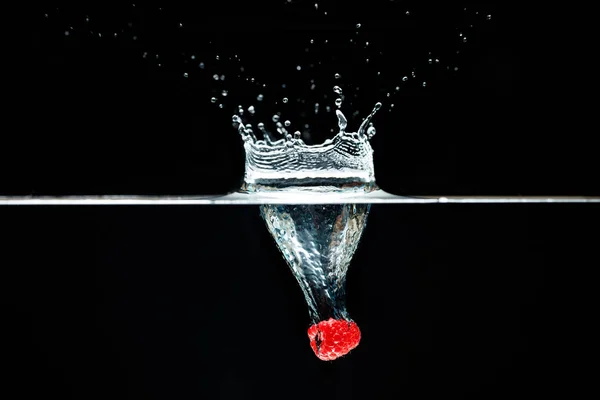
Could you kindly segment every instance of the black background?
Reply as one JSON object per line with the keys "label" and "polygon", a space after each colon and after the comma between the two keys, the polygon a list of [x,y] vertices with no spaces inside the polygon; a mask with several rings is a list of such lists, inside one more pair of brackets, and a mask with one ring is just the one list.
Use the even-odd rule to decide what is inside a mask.
{"label": "black background", "polygon": [[[7,310],[4,328],[9,387],[23,396],[54,393],[64,398],[359,398],[437,397],[482,398],[531,397],[580,390],[589,379],[582,365],[587,352],[584,334],[590,303],[579,299],[596,259],[598,207],[591,205],[438,205],[434,206],[375,206],[348,277],[348,310],[363,332],[361,345],[347,357],[327,364],[312,355],[305,333],[309,323],[303,297],[254,207],[74,207],[2,208],[2,291]],[[339,71],[348,99],[361,87],[348,110],[367,114],[377,100],[385,103],[375,122],[378,133],[372,141],[378,185],[391,193],[446,195],[598,195],[592,130],[580,128],[568,89],[564,43],[549,31],[546,13],[503,3],[459,3],[444,5],[403,2],[373,2],[356,7],[319,3],[328,16],[315,13],[313,2],[278,2],[177,6],[51,6],[30,10],[19,72],[11,78],[18,88],[11,111],[18,125],[2,134],[1,195],[136,194],[214,194],[236,190],[243,176],[243,149],[230,119],[238,104],[254,104],[257,93],[265,93],[261,119],[280,111],[293,122],[317,100],[324,106],[326,89],[312,93],[303,82],[314,76],[319,90],[338,83],[332,75]],[[317,142],[336,124],[332,113],[309,119]],[[344,43],[352,36],[368,41],[384,54],[373,53]],[[273,104],[273,100],[292,95],[292,87],[308,104]],[[235,77],[240,66],[268,88],[259,88]],[[338,44],[303,51],[310,37]],[[209,101],[225,87],[229,92],[222,110]],[[399,84],[402,88],[389,102],[385,94]],[[225,82],[214,82],[212,73],[226,74]],[[417,79],[402,82],[414,67]],[[240,64],[226,58],[234,53],[244,60]],[[441,63],[428,66],[428,52]],[[464,44],[456,33],[468,34]],[[320,59],[323,65],[306,68]]]}

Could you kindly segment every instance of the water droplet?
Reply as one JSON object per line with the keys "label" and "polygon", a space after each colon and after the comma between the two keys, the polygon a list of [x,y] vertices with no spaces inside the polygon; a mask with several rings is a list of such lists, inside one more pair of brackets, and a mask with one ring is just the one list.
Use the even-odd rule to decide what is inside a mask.
{"label": "water droplet", "polygon": [[466,43],[467,41],[467,37],[463,37],[462,41],[464,42],[462,43]]}
{"label": "water droplet", "polygon": [[313,83],[310,88],[312,90],[314,90],[316,87],[315,83],[314,85]]}
{"label": "water droplet", "polygon": [[336,94],[341,95],[342,93],[342,89],[338,86],[334,86],[333,90]]}
{"label": "water droplet", "polygon": [[286,84],[282,84],[281,87],[285,89],[286,88]]}
{"label": "water droplet", "polygon": [[288,127],[292,124],[291,123],[289,120],[286,120],[284,123],[285,126]]}
{"label": "water droplet", "polygon": [[287,103],[288,102],[288,98],[285,97],[282,99],[283,103]]}
{"label": "water droplet", "polygon": [[182,75],[186,78],[188,78],[188,76],[189,76],[187,72]]}
{"label": "water droplet", "polygon": [[280,117],[280,116],[276,114],[275,113],[272,117],[273,122],[277,123],[279,121]]}
{"label": "water droplet", "polygon": [[358,30],[361,26],[361,25],[359,22],[357,25],[356,23],[356,27]]}
{"label": "water droplet", "polygon": [[299,71],[301,70],[301,66],[299,65],[295,68]]}
{"label": "water droplet", "polygon": [[426,87],[426,85],[427,85],[425,81],[422,83],[423,88],[424,87]]}
{"label": "water droplet", "polygon": [[334,77],[336,78],[334,79],[340,79],[341,77],[342,76],[338,73],[335,73]]}
{"label": "water droplet", "polygon": [[431,59],[428,59],[428,63],[431,64],[433,63],[433,59],[429,58]]}
{"label": "water droplet", "polygon": [[213,77],[214,80],[218,81],[219,79],[219,78],[218,74],[214,74]]}
{"label": "water droplet", "polygon": [[228,95],[228,91],[227,90],[223,90],[221,94],[224,98],[225,97]]}
{"label": "water droplet", "polygon": [[316,10],[318,10],[318,3],[315,3],[314,5]]}
{"label": "water droplet", "polygon": [[263,122],[259,122],[257,126],[261,131],[264,130],[264,126],[265,126]]}
{"label": "water droplet", "polygon": [[212,97],[211,100],[212,103],[216,103],[217,99],[216,97]]}
{"label": "water droplet", "polygon": [[341,107],[342,101],[342,99],[341,98],[337,98],[335,101],[335,103],[338,108]]}
{"label": "water droplet", "polygon": [[223,104],[219,104],[218,107],[222,109],[224,107]]}
{"label": "water droplet", "polygon": [[486,17],[487,20],[491,20],[491,16],[489,13]]}
{"label": "water droplet", "polygon": [[326,106],[326,112],[330,112],[331,111],[331,107],[330,106]]}
{"label": "water droplet", "polygon": [[436,58],[435,61],[435,63],[439,63],[440,61],[440,60]]}
{"label": "water droplet", "polygon": [[183,25],[182,23],[179,23],[179,26],[180,28],[184,26]]}
{"label": "water droplet", "polygon": [[220,59],[219,55],[216,55],[215,59],[218,60]]}
{"label": "water droplet", "polygon": [[204,69],[205,67],[205,65],[202,61],[199,65],[200,70],[201,69]]}
{"label": "water droplet", "polygon": [[400,87],[398,86],[396,86],[395,90],[398,91],[400,90]]}
{"label": "water droplet", "polygon": [[374,107],[375,110],[379,110],[382,106],[382,103],[381,102],[377,102]]}
{"label": "water droplet", "polygon": [[386,97],[390,97],[390,93],[388,92],[386,95]]}
{"label": "water droplet", "polygon": [[405,14],[408,15],[410,15],[410,11],[407,10]]}
{"label": "water droplet", "polygon": [[407,81],[408,79],[407,75],[406,77],[405,75],[402,79],[402,81]]}
{"label": "water droplet", "polygon": [[221,81],[225,80],[225,75],[221,75],[220,78]]}
{"label": "water droplet", "polygon": [[259,94],[257,97],[258,102],[259,101],[262,101],[264,97],[263,94]]}
{"label": "water droplet", "polygon": [[191,55],[190,59],[191,58],[193,61],[195,59],[195,55]]}

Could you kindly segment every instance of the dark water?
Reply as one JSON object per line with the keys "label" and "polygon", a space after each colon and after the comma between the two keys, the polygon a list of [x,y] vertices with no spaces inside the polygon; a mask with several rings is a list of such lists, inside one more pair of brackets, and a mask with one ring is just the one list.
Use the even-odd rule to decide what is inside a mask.
{"label": "dark water", "polygon": [[257,207],[125,207],[14,207],[1,209],[2,299],[4,305],[5,362],[10,368],[9,381],[23,394],[55,394],[65,398],[262,398],[266,396],[293,398],[384,398],[445,396],[499,398],[569,393],[586,375],[581,359],[585,353],[587,322],[593,314],[592,304],[579,299],[598,264],[597,246],[600,209],[594,205],[434,205],[374,206],[347,276],[347,309],[362,331],[361,345],[346,357],[327,364],[315,358],[305,332],[311,322],[302,293],[264,225]]}

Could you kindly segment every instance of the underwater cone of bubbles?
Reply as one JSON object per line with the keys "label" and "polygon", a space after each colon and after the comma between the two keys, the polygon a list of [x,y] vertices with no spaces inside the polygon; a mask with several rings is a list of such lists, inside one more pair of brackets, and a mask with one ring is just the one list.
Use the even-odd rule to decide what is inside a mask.
{"label": "underwater cone of bubbles", "polygon": [[269,204],[260,206],[261,214],[270,232],[302,289],[308,306],[312,324],[308,331],[311,346],[317,357],[323,360],[333,360],[348,353],[357,346],[360,340],[360,331],[346,311],[346,300],[345,285],[348,268],[366,224],[370,204],[294,205],[285,205]]}

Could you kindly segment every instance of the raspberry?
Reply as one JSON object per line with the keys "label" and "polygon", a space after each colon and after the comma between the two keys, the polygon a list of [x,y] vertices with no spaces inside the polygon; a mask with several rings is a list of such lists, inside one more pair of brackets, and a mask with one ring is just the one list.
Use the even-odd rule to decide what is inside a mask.
{"label": "raspberry", "polygon": [[317,324],[313,324],[308,330],[308,334],[310,341],[310,345],[318,358],[324,361],[330,361],[346,354],[359,345],[361,336],[360,331],[356,323],[352,321],[342,320],[338,320],[331,318],[329,320],[321,321]]}

